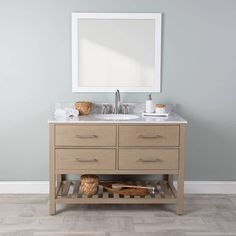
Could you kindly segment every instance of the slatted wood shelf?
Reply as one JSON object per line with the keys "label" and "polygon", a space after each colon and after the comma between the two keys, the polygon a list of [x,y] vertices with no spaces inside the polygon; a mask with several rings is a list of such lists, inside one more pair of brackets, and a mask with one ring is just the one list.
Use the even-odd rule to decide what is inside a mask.
{"label": "slatted wood shelf", "polygon": [[[108,192],[100,185],[97,193],[92,196],[88,196],[81,193],[80,188],[80,181],[71,181],[67,180],[61,182],[58,186],[57,191],[56,202],[60,203],[77,204],[125,204],[167,204],[174,204],[177,202],[176,193],[174,186],[170,186],[168,182],[163,180],[161,181],[150,182],[141,183],[146,185],[155,186],[155,193],[150,193],[142,197],[138,196],[129,196],[116,194]],[[132,184],[141,184],[138,182],[133,182]]]}

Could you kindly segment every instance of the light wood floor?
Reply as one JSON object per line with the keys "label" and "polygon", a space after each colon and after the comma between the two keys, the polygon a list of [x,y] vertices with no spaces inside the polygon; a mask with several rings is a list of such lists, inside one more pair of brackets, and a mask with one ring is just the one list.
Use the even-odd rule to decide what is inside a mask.
{"label": "light wood floor", "polygon": [[236,236],[236,195],[186,195],[185,202],[186,211],[184,216],[177,216],[174,210],[174,206],[142,205],[75,205],[59,206],[59,213],[54,216],[48,216],[48,196],[44,195],[0,195],[0,236],[43,236],[47,235],[52,236],[114,236],[134,236],[132,235],[142,236],[146,235],[153,236],[219,236],[223,235],[232,236]]}

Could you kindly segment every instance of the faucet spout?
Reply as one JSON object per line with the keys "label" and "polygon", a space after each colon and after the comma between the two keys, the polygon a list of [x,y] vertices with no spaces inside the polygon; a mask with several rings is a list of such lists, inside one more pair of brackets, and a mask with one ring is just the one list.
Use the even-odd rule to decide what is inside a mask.
{"label": "faucet spout", "polygon": [[120,110],[120,93],[118,89],[117,89],[115,93],[115,103],[114,112],[115,114],[119,114]]}

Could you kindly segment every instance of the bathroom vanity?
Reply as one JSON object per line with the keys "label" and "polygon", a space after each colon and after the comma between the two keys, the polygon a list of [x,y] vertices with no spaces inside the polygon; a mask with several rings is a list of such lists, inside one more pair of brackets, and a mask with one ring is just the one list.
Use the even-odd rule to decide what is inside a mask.
{"label": "bathroom vanity", "polygon": [[[184,200],[184,160],[185,138],[185,129],[187,122],[178,115],[174,114],[166,118],[145,117],[139,116],[139,118],[134,120],[106,120],[98,119],[95,115],[84,116],[74,119],[70,119],[58,121],[55,120],[49,121],[50,144],[50,214],[56,214],[56,203],[71,204],[172,204],[176,204],[176,214],[183,214]],[[161,176],[161,179],[153,182],[146,182],[147,185],[157,186],[155,193],[141,197],[136,196],[132,197],[109,193],[100,188],[97,194],[90,197],[82,194],[79,189],[80,181],[72,180],[64,177],[69,174],[126,175],[154,175]],[[176,176],[177,184],[177,189],[173,183],[173,177]]]}
{"label": "bathroom vanity", "polygon": [[[161,82],[161,13],[80,13],[74,12],[72,16],[72,92],[113,92],[116,88],[114,110],[110,110],[112,104],[103,104],[103,109],[96,114],[72,118],[49,121],[50,141],[50,214],[56,214],[56,203],[74,204],[176,204],[176,214],[183,214],[184,180],[184,161],[185,131],[186,121],[179,116],[171,113],[167,118],[153,117],[144,117],[140,115],[145,109],[138,112],[130,111],[131,107],[127,104],[120,105],[120,92],[160,92]],[[72,180],[71,174],[79,175],[84,174],[107,175],[113,180],[116,175],[139,175],[141,179],[132,184],[156,187],[155,190],[143,197],[120,195],[116,193],[108,193],[100,185],[97,194],[89,197],[81,193],[79,180]],[[152,175],[154,181],[144,181],[140,175]],[[177,188],[173,184],[174,175],[176,176]],[[122,35],[122,41],[117,35]],[[97,115],[102,113],[106,115]]]}

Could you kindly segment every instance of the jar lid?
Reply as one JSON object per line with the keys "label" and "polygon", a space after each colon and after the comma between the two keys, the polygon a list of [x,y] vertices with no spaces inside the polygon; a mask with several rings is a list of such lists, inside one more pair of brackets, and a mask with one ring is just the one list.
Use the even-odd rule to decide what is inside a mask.
{"label": "jar lid", "polygon": [[99,181],[99,177],[96,175],[82,175],[80,179],[81,181],[89,183],[95,182]]}
{"label": "jar lid", "polygon": [[165,108],[165,104],[156,104],[156,108]]}

